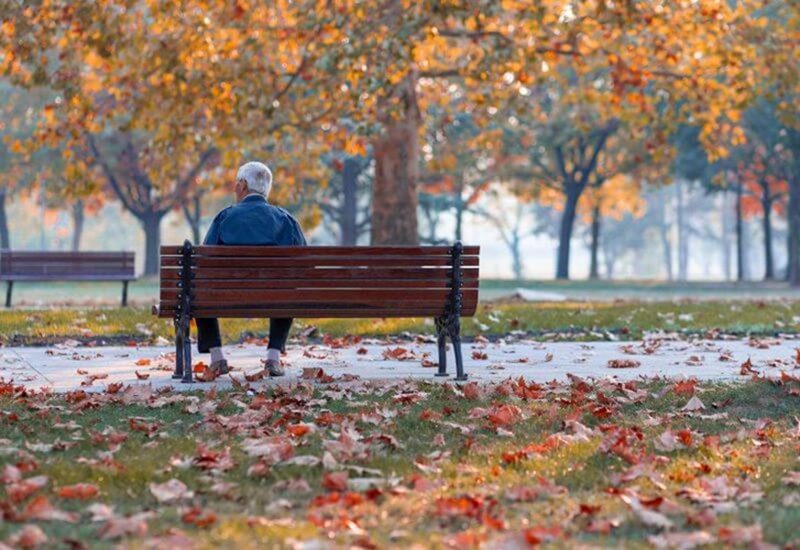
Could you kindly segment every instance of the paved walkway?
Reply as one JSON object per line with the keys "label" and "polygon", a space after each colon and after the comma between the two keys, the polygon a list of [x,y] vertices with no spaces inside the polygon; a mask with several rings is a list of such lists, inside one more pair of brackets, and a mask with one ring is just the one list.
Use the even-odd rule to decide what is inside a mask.
{"label": "paved walkway", "polygon": [[[520,376],[536,381],[563,380],[570,374],[585,377],[617,377],[621,379],[662,376],[671,377],[695,377],[708,380],[743,380],[742,366],[749,357],[754,371],[769,377],[779,377],[782,371],[800,370],[797,360],[800,341],[766,339],[758,341],[681,341],[561,343],[516,342],[512,344],[498,343],[472,343],[464,346],[465,367],[470,379],[485,382]],[[45,387],[58,393],[79,389],[103,391],[108,383],[171,385],[178,389],[223,388],[231,385],[231,381],[224,377],[212,383],[184,385],[171,379],[173,364],[172,349],[163,347],[83,347],[66,344],[50,348],[0,348],[0,379],[10,380],[34,389]],[[376,341],[365,341],[359,344],[338,349],[322,346],[295,346],[285,358],[288,372],[286,377],[257,383],[293,382],[302,376],[315,376],[321,368],[325,374],[338,378],[352,374],[363,379],[422,379],[439,381],[453,378],[433,378],[436,358],[435,346],[431,343],[390,345]],[[229,361],[235,368],[233,375],[243,382],[244,374],[257,373],[264,350],[256,345],[240,345],[227,348]],[[208,355],[194,355],[194,361],[208,361]],[[452,353],[448,357],[452,372]],[[611,368],[616,363],[624,368]]]}
{"label": "paved walkway", "polygon": [[[797,358],[800,341],[765,339],[761,340],[710,341],[593,342],[589,343],[570,342],[548,343],[530,342],[501,343],[472,343],[464,346],[465,366],[471,380],[486,382],[521,376],[534,381],[564,380],[570,374],[585,377],[616,377],[624,380],[643,377],[694,377],[707,380],[735,380],[745,378],[742,365],[750,358],[751,370],[770,377],[779,377],[782,371],[792,371],[799,368]],[[170,347],[81,347],[67,343],[50,348],[0,348],[0,378],[36,389],[45,387],[59,393],[79,389],[103,391],[109,383],[170,385],[179,389],[222,388],[230,386],[231,382],[226,376],[212,383],[185,385],[171,379],[174,356]],[[320,345],[295,346],[285,358],[288,374],[284,378],[270,380],[264,383],[290,382],[319,374],[319,368],[327,375],[346,379],[353,375],[366,379],[422,379],[442,381],[448,378],[434,378],[436,355],[435,345],[429,343],[392,345],[370,340],[338,349]],[[234,376],[244,381],[244,375],[259,372],[264,350],[254,344],[228,347],[228,360],[235,367]],[[208,361],[208,355],[194,355],[194,361]],[[452,354],[448,355],[452,373]]]}

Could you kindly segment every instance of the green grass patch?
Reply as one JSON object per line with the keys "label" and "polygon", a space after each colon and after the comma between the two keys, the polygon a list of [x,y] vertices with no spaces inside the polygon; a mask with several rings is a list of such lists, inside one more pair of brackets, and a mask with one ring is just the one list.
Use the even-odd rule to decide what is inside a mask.
{"label": "green grass patch", "polygon": [[[101,548],[127,542],[136,546],[168,535],[184,537],[200,547],[288,547],[299,541],[330,541],[338,545],[443,546],[466,541],[497,546],[536,527],[547,529],[557,545],[646,546],[662,534],[704,529],[722,546],[743,528],[762,527],[757,539],[780,545],[797,543],[796,525],[800,522],[800,488],[786,479],[800,468],[797,452],[797,419],[800,415],[800,382],[698,383],[694,392],[707,408],[691,414],[681,410],[691,396],[676,393],[668,381],[646,383],[528,386],[525,394],[510,382],[466,391],[448,384],[400,382],[309,385],[189,394],[126,392],[117,395],[15,396],[7,385],[0,392],[0,455],[3,465],[22,467],[24,477],[47,475],[48,485],[15,503],[11,498],[13,482],[0,489],[0,506],[8,520],[0,524],[0,541],[9,541],[27,523],[44,530],[52,546],[74,541]],[[90,522],[89,503],[110,505],[117,517],[149,512],[147,537],[101,538],[105,521]],[[324,465],[281,465],[279,459],[249,456],[246,440],[289,442],[295,456],[321,458]],[[78,522],[24,520],[24,509],[39,494],[59,509],[78,514]],[[178,478],[194,495],[175,503],[159,503],[149,484]],[[87,502],[61,498],[58,489],[76,483],[92,483],[100,494]],[[185,523],[183,514],[193,506],[214,516],[207,526]],[[651,516],[637,514],[623,499],[632,498],[671,527],[665,531]],[[330,472],[348,472],[349,484],[343,491],[328,479]],[[226,466],[215,467],[201,460],[210,453],[224,454]],[[309,433],[294,435],[290,426],[311,425]],[[128,438],[110,443],[120,433]]]}
{"label": "green grass patch", "polygon": [[[481,305],[476,316],[462,320],[463,334],[468,338],[478,335],[497,337],[511,334],[528,336],[544,340],[567,339],[577,340],[638,339],[648,332],[663,331],[686,335],[727,334],[762,336],[797,332],[800,327],[800,301],[775,300],[771,301],[587,302],[492,303]],[[44,345],[68,339],[99,343],[140,343],[172,338],[174,331],[170,320],[157,318],[144,308],[90,308],[66,309],[16,310],[0,312],[0,342],[6,345]],[[293,331],[296,336],[312,326],[319,328],[314,335],[327,334],[334,336],[354,334],[370,337],[393,337],[404,334],[432,334],[434,330],[432,319],[322,319],[298,320]],[[221,323],[226,343],[240,342],[249,338],[264,338],[269,333],[266,320],[223,319]]]}

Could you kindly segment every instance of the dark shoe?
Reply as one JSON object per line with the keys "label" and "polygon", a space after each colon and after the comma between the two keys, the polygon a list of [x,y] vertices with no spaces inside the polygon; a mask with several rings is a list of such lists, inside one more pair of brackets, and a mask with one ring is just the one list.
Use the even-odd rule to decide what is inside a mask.
{"label": "dark shoe", "polygon": [[222,360],[215,362],[210,365],[210,369],[214,374],[216,378],[222,375],[229,374],[230,370],[227,360],[223,359]]}
{"label": "dark shoe", "polygon": [[280,361],[270,360],[262,360],[262,363],[264,363],[265,371],[271,376],[277,377],[285,375],[285,369],[281,365]]}

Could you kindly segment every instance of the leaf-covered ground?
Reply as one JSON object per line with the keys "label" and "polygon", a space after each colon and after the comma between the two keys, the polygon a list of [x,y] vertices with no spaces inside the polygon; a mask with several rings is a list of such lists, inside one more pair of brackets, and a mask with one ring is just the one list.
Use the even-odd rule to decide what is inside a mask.
{"label": "leaf-covered ground", "polygon": [[0,546],[110,547],[122,543],[134,546],[254,548],[292,546],[302,541],[360,547],[524,547],[542,542],[560,545],[660,546],[800,544],[800,378],[786,374],[780,383],[755,380],[728,385],[662,381],[617,383],[573,378],[566,384],[539,385],[515,379],[488,386],[401,382],[375,384],[346,377],[335,380],[316,372],[316,378],[289,386],[256,385],[218,393],[154,392],[145,386],[110,389],[115,393],[32,394],[6,383],[0,390]]}
{"label": "leaf-covered ground", "polygon": [[[728,334],[769,336],[781,333],[794,334],[800,332],[800,301],[792,300],[753,301],[681,301],[647,302],[635,301],[591,302],[495,303],[481,304],[476,317],[463,320],[463,333],[468,338],[480,334],[486,336],[524,335],[543,340],[576,340],[641,339],[645,333],[656,331],[673,332],[683,336]],[[0,313],[0,345],[43,345],[70,339],[93,344],[167,342],[174,334],[171,320],[155,318],[148,308],[56,308],[33,310],[20,309]],[[406,332],[415,334],[435,332],[432,319],[327,319],[298,321],[293,332],[296,337],[311,332],[309,327],[317,327],[322,333],[338,336],[357,334],[364,336],[395,336]],[[224,319],[222,324],[224,338],[228,344],[267,335],[267,324],[262,320]]]}

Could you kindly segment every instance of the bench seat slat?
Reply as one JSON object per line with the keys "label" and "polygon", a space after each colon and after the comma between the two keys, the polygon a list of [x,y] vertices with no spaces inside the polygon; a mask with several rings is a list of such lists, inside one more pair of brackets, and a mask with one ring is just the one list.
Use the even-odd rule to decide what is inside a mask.
{"label": "bench seat slat", "polygon": [[[330,289],[241,289],[231,290],[209,289],[193,289],[192,294],[192,301],[198,305],[209,301],[239,303],[245,302],[254,303],[291,303],[316,302],[323,303],[347,301],[357,303],[380,303],[384,301],[415,302],[419,301],[444,303],[449,299],[450,289],[362,289],[352,290]],[[178,299],[180,293],[179,289],[161,290],[162,300]],[[464,301],[470,301],[477,298],[477,289],[462,291]]]}
{"label": "bench seat slat", "polygon": [[[444,278],[438,279],[366,279],[356,280],[340,278],[342,279],[289,280],[275,279],[208,279],[195,281],[194,286],[209,289],[308,289],[330,288],[349,289],[371,288],[394,289],[422,288],[439,289],[446,289],[451,288],[451,282]],[[178,278],[162,281],[161,289],[177,289]],[[478,284],[477,279],[472,279],[464,284],[463,288],[477,288]]]}
{"label": "bench seat slat", "polygon": [[[301,247],[264,247],[242,246],[195,246],[193,255],[202,256],[250,256],[267,257],[321,255],[338,256],[349,256],[353,255],[370,256],[403,255],[450,256],[450,247],[442,246],[327,246]],[[161,256],[181,255],[181,247],[175,246],[161,246]],[[464,246],[463,255],[468,256],[479,255],[479,246]]]}
{"label": "bench seat slat", "polygon": [[[210,308],[192,308],[192,317],[199,318],[278,318],[284,317],[307,318],[398,318],[439,316],[444,313],[444,309],[428,308],[362,308],[317,308],[313,309],[295,307],[290,309],[268,308],[233,308],[229,307],[219,308],[208,307]],[[175,309],[164,308],[159,311],[159,316],[167,318],[174,317]]]}
{"label": "bench seat slat", "polygon": [[[440,278],[444,280],[452,280],[452,270],[445,268],[336,268],[317,269],[313,267],[297,268],[248,268],[244,267],[236,268],[199,268],[195,267],[191,272],[196,280],[209,279],[230,279],[234,278],[267,279],[373,279],[421,279]],[[161,279],[180,279],[179,268],[167,268],[161,270]],[[462,275],[465,280],[478,278],[479,270],[475,268],[462,268]]]}
{"label": "bench seat slat", "polygon": [[[306,256],[297,258],[237,257],[198,257],[192,259],[192,265],[200,267],[312,267],[318,268],[327,266],[334,267],[342,266],[387,267],[413,267],[417,268],[427,266],[451,266],[450,258],[442,257],[410,257],[392,256],[371,258],[367,257],[338,257]],[[163,267],[180,266],[180,259],[176,257],[163,257],[161,263]],[[466,266],[479,266],[479,259],[475,257],[462,258],[461,265]]]}

